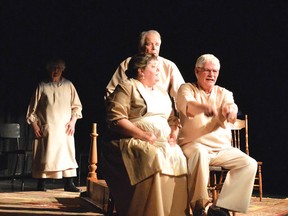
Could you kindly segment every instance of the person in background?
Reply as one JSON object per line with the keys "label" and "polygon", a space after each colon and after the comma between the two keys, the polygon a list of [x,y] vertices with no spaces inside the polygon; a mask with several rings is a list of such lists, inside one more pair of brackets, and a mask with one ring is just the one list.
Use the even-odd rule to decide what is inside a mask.
{"label": "person in background", "polygon": [[[148,30],[141,33],[139,37],[138,48],[139,53],[144,53],[151,54],[157,57],[159,64],[158,66],[159,70],[159,81],[157,85],[161,86],[161,87],[167,91],[170,96],[174,101],[177,94],[178,89],[180,85],[184,83],[184,80],[177,66],[171,61],[160,56],[159,55],[161,44],[161,37],[159,33],[155,30]],[[105,98],[109,96],[114,90],[118,83],[122,81],[127,79],[126,71],[131,57],[129,57],[123,61],[116,70],[106,88],[106,94]]]}
{"label": "person in background", "polygon": [[215,206],[208,207],[208,216],[217,215],[229,215],[229,210],[246,213],[249,205],[254,183],[255,176],[257,168],[257,162],[252,158],[237,148],[231,147],[231,130],[228,124],[232,124],[236,121],[238,108],[234,101],[232,92],[222,87],[215,85],[220,71],[220,62],[213,54],[204,54],[197,59],[194,71],[198,82],[182,84],[179,89],[176,102],[180,117],[182,127],[179,133],[178,142],[188,160],[188,179],[189,201],[193,211],[193,216],[206,215],[205,207],[209,199],[207,188],[209,177],[209,165],[220,166],[230,170],[228,173],[220,194]]}
{"label": "person in background", "polygon": [[161,72],[158,68],[159,62],[155,56],[147,54],[137,54],[130,59],[126,73],[129,79],[118,84],[115,90],[107,99],[106,103],[108,134],[102,146],[103,166],[104,177],[115,200],[116,211],[118,216],[175,216],[187,216],[187,165],[185,156],[176,142],[179,124],[179,119],[174,114],[174,109],[172,109],[172,103],[166,90],[156,85],[159,81]]}
{"label": "person in background", "polygon": [[73,183],[73,179],[76,175],[76,170],[78,166],[75,157],[75,149],[74,136],[76,121],[82,117],[82,106],[76,90],[72,82],[64,78],[62,74],[65,69],[65,64],[64,60],[56,58],[48,62],[46,68],[49,74],[49,78],[39,83],[34,94],[31,99],[28,109],[26,117],[27,122],[33,127],[35,138],[33,145],[32,174],[32,177],[38,179],[37,191],[45,191],[47,190],[45,182],[46,179],[59,179],[64,178],[65,180],[64,190],[72,192],[81,192]]}

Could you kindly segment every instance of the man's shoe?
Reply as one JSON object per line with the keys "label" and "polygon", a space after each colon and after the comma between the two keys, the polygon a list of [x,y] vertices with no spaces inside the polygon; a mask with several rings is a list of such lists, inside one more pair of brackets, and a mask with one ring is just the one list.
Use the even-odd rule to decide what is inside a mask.
{"label": "man's shoe", "polygon": [[45,185],[45,180],[43,179],[39,179],[38,182],[37,187],[37,191],[47,191],[47,189]]}
{"label": "man's shoe", "polygon": [[71,192],[81,192],[81,189],[79,189],[73,184],[75,183],[70,183],[72,184],[66,184],[64,188],[64,191]]}
{"label": "man's shoe", "polygon": [[229,211],[226,209],[214,206],[210,206],[208,210],[208,214],[206,215],[211,216],[230,216]]}

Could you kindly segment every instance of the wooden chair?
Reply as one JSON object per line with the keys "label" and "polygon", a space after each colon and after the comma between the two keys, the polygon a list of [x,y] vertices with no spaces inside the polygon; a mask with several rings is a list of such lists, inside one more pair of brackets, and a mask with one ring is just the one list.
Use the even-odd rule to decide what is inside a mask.
{"label": "wooden chair", "polygon": [[[248,115],[245,115],[245,119],[237,119],[235,123],[236,124],[231,124],[232,140],[232,146],[233,146],[244,151],[248,156],[249,154],[248,129]],[[215,203],[221,190],[223,184],[227,173],[230,170],[227,170],[221,167],[215,166],[210,166],[210,180],[208,186],[208,190],[211,192],[212,202]],[[259,191],[259,198],[261,202],[262,200],[263,193],[262,186],[262,162],[258,160],[258,167],[257,172],[255,178],[254,189]],[[233,211],[233,215],[235,214]]]}
{"label": "wooden chair", "polygon": [[[20,124],[16,123],[1,123],[0,126],[0,139],[3,143],[6,146],[2,146],[3,151],[0,151],[1,156],[2,155],[14,155],[16,156],[16,160],[13,171],[12,175],[12,179],[11,181],[13,184],[16,177],[17,166],[18,168],[20,160],[20,155],[23,155],[21,174],[20,175],[22,180],[21,189],[23,192],[24,188],[24,182],[25,168],[27,163],[28,157],[28,156],[32,154],[32,151],[26,149],[20,148],[20,139],[21,137]],[[14,145],[13,147],[11,146]]]}

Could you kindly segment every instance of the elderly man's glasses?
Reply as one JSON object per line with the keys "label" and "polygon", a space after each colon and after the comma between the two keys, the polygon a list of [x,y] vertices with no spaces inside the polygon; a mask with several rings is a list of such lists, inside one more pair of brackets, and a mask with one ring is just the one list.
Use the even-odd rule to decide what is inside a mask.
{"label": "elderly man's glasses", "polygon": [[209,69],[200,67],[197,68],[199,69],[205,73],[212,73],[210,72],[214,73],[218,73],[219,71],[220,70],[216,70],[212,69],[213,70]]}

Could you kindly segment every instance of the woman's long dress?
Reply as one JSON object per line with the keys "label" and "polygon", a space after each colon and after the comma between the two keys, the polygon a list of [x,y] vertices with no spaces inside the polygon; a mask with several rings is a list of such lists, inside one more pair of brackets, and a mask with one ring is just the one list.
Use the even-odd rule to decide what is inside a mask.
{"label": "woman's long dress", "polygon": [[74,136],[67,135],[65,131],[65,126],[70,120],[72,115],[74,115],[78,118],[82,118],[82,106],[76,90],[73,83],[63,77],[59,83],[54,83],[49,81],[40,83],[37,88],[30,102],[26,116],[28,124],[37,121],[41,128],[43,135],[42,139],[35,139],[33,145],[32,176],[35,178],[52,178],[56,179],[64,177],[72,177],[76,176],[76,170],[78,166],[75,157],[75,149]]}

